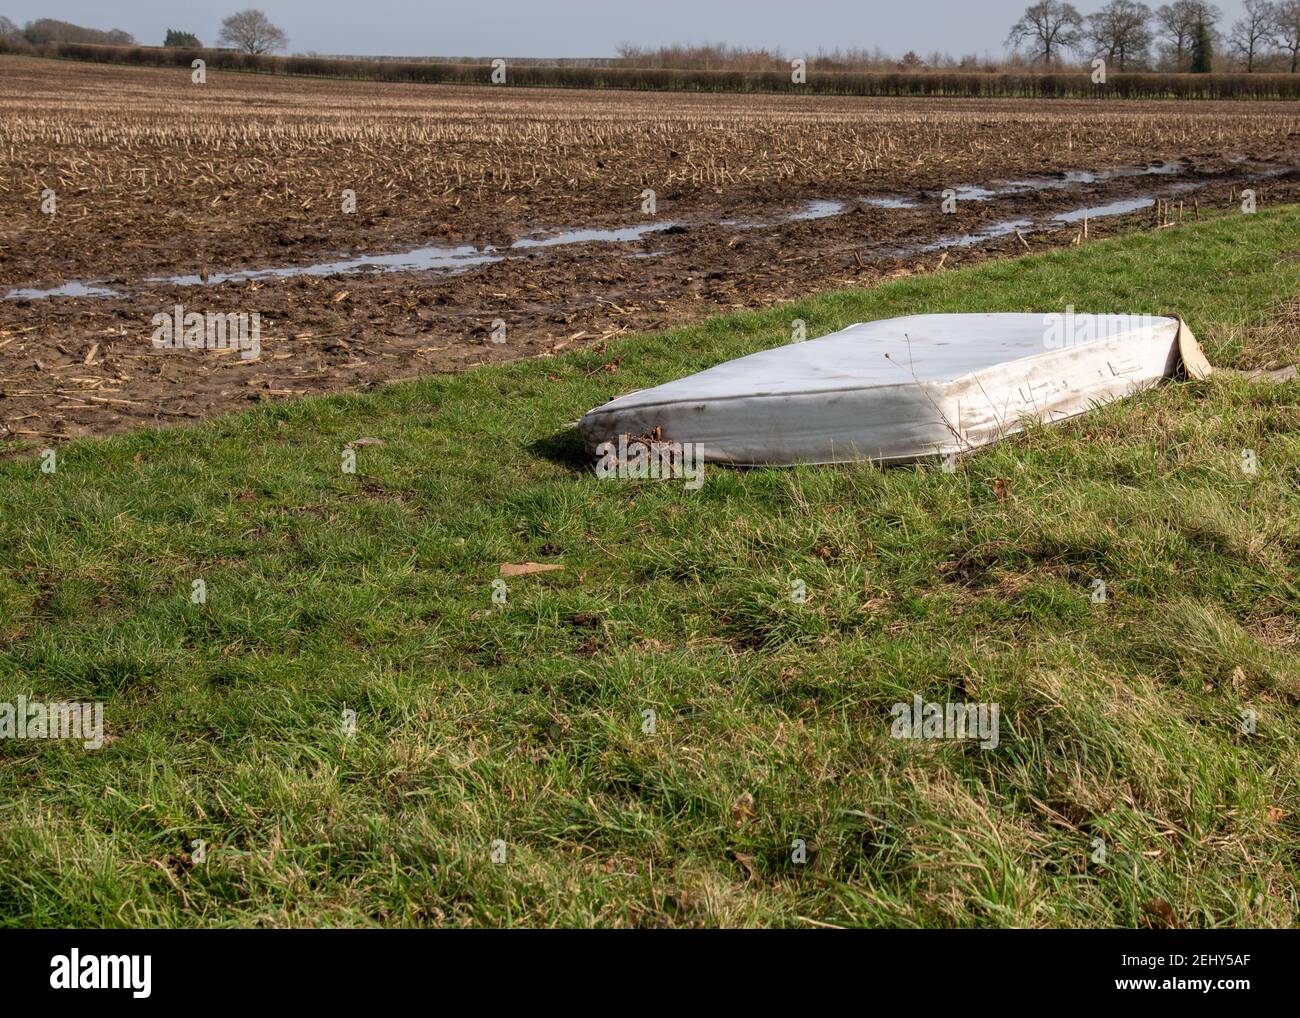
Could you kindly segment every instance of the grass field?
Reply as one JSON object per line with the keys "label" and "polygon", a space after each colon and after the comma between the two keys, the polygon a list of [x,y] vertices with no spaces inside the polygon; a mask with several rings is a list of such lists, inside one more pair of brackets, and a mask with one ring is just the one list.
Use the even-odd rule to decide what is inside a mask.
{"label": "grass field", "polygon": [[[0,698],[103,700],[109,743],[95,752],[56,741],[0,740],[0,922],[16,925],[1279,925],[1297,924],[1300,745],[1300,386],[1221,378],[1154,389],[1059,428],[1037,430],[964,460],[952,475],[933,467],[710,471],[699,492],[671,482],[599,482],[568,423],[606,398],[784,340],[798,316],[815,336],[850,322],[922,311],[1182,311],[1219,365],[1295,360],[1298,206],[857,289],[550,358],[264,408],[196,425],[61,446],[54,474],[32,459],[0,463]],[[892,740],[890,706],[912,698],[999,703],[1000,745]],[[506,580],[505,604],[492,600],[500,563],[563,562],[564,570]],[[355,448],[357,473],[341,472],[344,443],[379,438]],[[1090,603],[1092,580],[1105,580],[1107,602]],[[806,864],[792,862],[793,839],[807,842]],[[206,582],[206,604],[190,602],[195,579]],[[355,736],[341,731],[344,711],[356,710]]]}

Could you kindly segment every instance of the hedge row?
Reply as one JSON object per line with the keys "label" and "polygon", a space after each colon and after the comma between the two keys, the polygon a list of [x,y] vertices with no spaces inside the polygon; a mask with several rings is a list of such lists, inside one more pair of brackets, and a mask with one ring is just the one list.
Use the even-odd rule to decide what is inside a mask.
{"label": "hedge row", "polygon": [[[774,92],[872,96],[901,96],[1176,99],[1300,99],[1300,74],[1244,74],[1112,73],[1104,85],[1094,84],[1088,73],[978,72],[810,72],[806,84],[794,84],[789,73],[721,70],[682,70],[657,68],[519,65],[506,67],[507,84],[519,86],[722,92]],[[305,56],[286,57],[249,54],[225,50],[100,45],[79,43],[51,43],[22,50],[56,58],[144,66],[190,67],[194,59],[202,58],[210,69],[412,83],[491,84],[493,68],[485,64],[382,61]]]}

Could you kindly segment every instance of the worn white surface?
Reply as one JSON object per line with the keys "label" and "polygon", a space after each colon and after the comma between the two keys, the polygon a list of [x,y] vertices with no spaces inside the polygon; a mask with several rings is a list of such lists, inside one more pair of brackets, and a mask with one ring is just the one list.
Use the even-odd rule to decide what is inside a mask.
{"label": "worn white surface", "polygon": [[1177,318],[999,313],[913,316],[854,325],[828,336],[749,355],[663,385],[622,396],[586,414],[579,425],[590,450],[623,434],[698,445],[707,460],[740,464],[832,463],[866,459],[897,462],[982,446],[1022,426],[1026,417],[1053,423],[1172,375],[1178,364]]}

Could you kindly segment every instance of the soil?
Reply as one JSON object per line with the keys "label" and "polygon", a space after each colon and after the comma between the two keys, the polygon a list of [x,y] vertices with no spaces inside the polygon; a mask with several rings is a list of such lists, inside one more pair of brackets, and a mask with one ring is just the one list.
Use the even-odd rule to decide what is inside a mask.
{"label": "soil", "polygon": [[[1134,198],[1164,198],[1169,206],[1089,219],[1088,239],[1197,218],[1210,209],[1237,209],[1243,185],[1254,189],[1259,207],[1300,199],[1298,134],[1258,127],[1219,141],[1161,145],[1156,156],[1125,141],[1111,151],[1083,146],[1070,160],[1029,144],[943,166],[890,156],[869,169],[775,173],[757,180],[626,170],[602,186],[488,191],[482,183],[404,191],[408,198],[369,202],[362,188],[356,215],[337,214],[334,196],[347,176],[265,203],[234,167],[251,165],[255,144],[225,152],[210,166],[191,163],[194,187],[150,189],[147,161],[139,183],[89,164],[92,155],[111,140],[55,145],[48,122],[40,122],[0,162],[21,170],[21,185],[4,190],[0,291],[78,281],[114,288],[116,296],[0,299],[0,449],[15,450],[150,425],[176,424],[270,400],[351,389],[514,358],[538,356],[837,288],[1082,242],[1082,222],[1052,222],[1057,214]],[[103,90],[122,81],[136,90],[114,100],[129,115],[134,94],[143,108],[156,100],[162,72],[74,67],[0,58],[1,115],[16,118],[16,93],[35,94],[36,115],[113,117]],[[245,95],[270,104],[278,92],[307,109],[341,95],[362,106],[378,93],[453,110],[468,96],[492,91],[490,101],[560,116],[572,94],[522,92],[508,98],[488,89],[239,80],[225,84],[225,107]],[[501,260],[460,271],[380,271],[243,280],[190,286],[150,281],[159,276],[300,267],[360,254],[389,254],[427,245],[487,249]],[[749,102],[796,122],[807,110],[873,108],[942,120],[947,105],[824,98],[781,104],[768,97],[632,97],[601,97],[593,123],[675,103],[685,110],[673,132]],[[249,360],[230,350],[157,350],[152,319],[178,305],[187,311],[260,314],[260,355]],[[565,228],[615,229],[673,223],[635,240],[509,249],[519,239],[553,239]],[[313,151],[313,164],[365,162],[365,144],[354,139],[349,147]],[[985,201],[959,199],[950,215],[942,211],[942,188],[972,185],[999,192]],[[1027,225],[963,246],[932,246],[1014,221]],[[63,198],[54,217],[36,212],[41,185],[51,181]],[[1003,132],[1016,130],[1005,102],[983,104]],[[1056,171],[1132,171],[1075,183]],[[656,211],[642,213],[638,186],[657,184]],[[827,200],[844,207],[821,218],[792,218]],[[1089,104],[1061,102],[1052,106],[1084,124]],[[1054,179],[1061,186],[1013,189],[1008,181]],[[897,197],[912,208],[880,208],[863,200]],[[1175,171],[1136,175],[1152,163],[1176,163]],[[1294,104],[1274,104],[1293,128]],[[504,342],[492,341],[495,321],[505,322]],[[962,99],[963,116],[982,101]],[[147,143],[165,150],[165,135]]]}

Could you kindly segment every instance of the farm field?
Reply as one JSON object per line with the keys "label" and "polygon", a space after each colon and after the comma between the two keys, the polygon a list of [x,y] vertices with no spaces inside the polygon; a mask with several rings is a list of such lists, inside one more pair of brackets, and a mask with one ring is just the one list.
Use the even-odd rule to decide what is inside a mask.
{"label": "farm field", "polygon": [[[1200,219],[1239,214],[1245,188],[1264,210],[1300,196],[1300,105],[1293,103],[956,100],[599,92],[380,84],[213,73],[197,86],[185,70],[121,68],[2,56],[0,59],[0,452],[198,418],[259,403],[593,345],[609,374],[620,370],[611,338],[831,290],[1172,223],[1171,234]],[[260,356],[153,349],[152,318],[177,306],[201,312],[261,314]],[[955,192],[955,212],[941,211],[943,190]],[[57,201],[53,215],[41,211],[47,190]],[[355,212],[344,212],[344,191],[355,194]]]}

